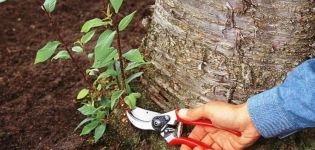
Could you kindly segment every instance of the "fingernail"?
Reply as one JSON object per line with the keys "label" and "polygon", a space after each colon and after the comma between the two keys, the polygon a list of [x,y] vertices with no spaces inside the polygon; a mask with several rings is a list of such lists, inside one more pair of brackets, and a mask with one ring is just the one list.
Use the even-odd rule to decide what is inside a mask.
{"label": "fingernail", "polygon": [[187,116],[188,109],[180,109],[178,113],[179,115],[179,116],[183,117]]}

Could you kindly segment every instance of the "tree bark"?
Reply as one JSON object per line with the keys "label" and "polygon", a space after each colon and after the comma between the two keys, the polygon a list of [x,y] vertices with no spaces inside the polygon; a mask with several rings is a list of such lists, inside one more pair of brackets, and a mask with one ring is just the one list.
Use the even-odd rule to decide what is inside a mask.
{"label": "tree bark", "polygon": [[148,57],[152,62],[155,68],[149,74],[147,80],[150,84],[150,90],[156,100],[166,106],[168,102],[163,101],[163,98],[171,103],[179,99],[180,103],[191,106],[211,100],[218,100],[236,103],[242,103],[251,95],[261,92],[282,82],[290,70],[305,60],[314,56],[315,12],[315,2],[308,0],[293,1],[287,0],[278,1],[274,0],[232,0],[228,1],[214,0],[157,0],[155,6],[152,22],[150,26],[149,34],[144,41],[143,46]]}
{"label": "tree bark", "polygon": [[152,61],[153,67],[148,70],[144,81],[148,86],[149,98],[165,109],[184,106],[195,106],[213,100],[218,100],[233,103],[243,103],[251,96],[273,87],[283,81],[291,70],[299,64],[315,55],[315,0],[231,0],[227,1],[217,0],[156,0],[154,11],[148,34],[143,43],[142,48],[148,59]]}

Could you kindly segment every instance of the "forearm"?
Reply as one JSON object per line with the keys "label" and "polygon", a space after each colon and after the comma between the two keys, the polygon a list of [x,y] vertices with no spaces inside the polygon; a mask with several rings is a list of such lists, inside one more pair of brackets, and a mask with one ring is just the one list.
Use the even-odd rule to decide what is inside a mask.
{"label": "forearm", "polygon": [[257,129],[258,129],[262,136],[267,137],[271,137],[276,136],[283,137],[295,132],[301,129],[309,127],[315,127],[315,89],[314,91],[315,83],[315,59],[312,59],[305,62],[292,71],[284,82],[284,83],[280,85],[250,98],[247,103],[250,115]]}

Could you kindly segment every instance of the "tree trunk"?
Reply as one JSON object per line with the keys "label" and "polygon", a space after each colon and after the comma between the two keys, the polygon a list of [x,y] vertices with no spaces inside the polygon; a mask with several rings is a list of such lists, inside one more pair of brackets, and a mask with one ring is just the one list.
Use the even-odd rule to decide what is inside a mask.
{"label": "tree trunk", "polygon": [[237,103],[245,102],[249,96],[261,92],[278,84],[286,77],[289,71],[303,61],[314,55],[315,14],[315,2],[308,0],[293,1],[288,0],[284,1],[270,0],[259,1],[251,0],[231,0],[228,2],[219,0],[157,0],[149,33],[144,42],[143,46],[156,69],[149,77],[155,84],[151,86],[152,90],[161,94],[166,93],[165,97],[171,96],[191,106],[199,102],[205,103],[210,100],[214,100],[231,101]]}
{"label": "tree trunk", "polygon": [[217,0],[156,0],[153,16],[148,35],[143,41],[143,49],[154,66],[147,75],[145,80],[148,86],[150,98],[165,109],[186,105],[193,106],[213,100],[217,100],[235,103],[243,103],[252,95],[259,93],[282,82],[292,68],[315,55],[315,0],[309,0],[231,0],[227,1]]}

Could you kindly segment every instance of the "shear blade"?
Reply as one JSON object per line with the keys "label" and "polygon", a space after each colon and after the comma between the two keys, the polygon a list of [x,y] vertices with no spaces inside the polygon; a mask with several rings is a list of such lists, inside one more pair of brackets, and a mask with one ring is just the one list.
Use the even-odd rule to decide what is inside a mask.
{"label": "shear blade", "polygon": [[129,112],[127,111],[126,113],[129,120],[134,126],[140,129],[145,130],[154,130],[154,128],[152,126],[151,120],[149,121],[144,121],[139,119],[134,116]]}
{"label": "shear blade", "polygon": [[131,111],[131,114],[135,117],[141,120],[146,121],[152,121],[152,119],[156,116],[162,115],[161,114],[157,112],[151,111],[145,109],[139,108],[141,107],[137,107]]}

